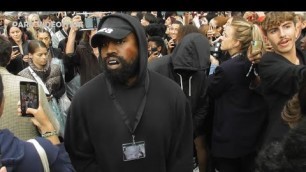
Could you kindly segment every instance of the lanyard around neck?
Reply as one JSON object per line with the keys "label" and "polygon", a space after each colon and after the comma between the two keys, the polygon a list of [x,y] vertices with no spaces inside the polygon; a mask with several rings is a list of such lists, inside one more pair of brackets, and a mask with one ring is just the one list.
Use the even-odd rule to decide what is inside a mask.
{"label": "lanyard around neck", "polygon": [[147,74],[145,82],[145,94],[139,107],[138,108],[134,125],[132,127],[131,125],[131,121],[128,120],[128,115],[127,115],[118,101],[111,85],[111,84],[107,78],[106,79],[107,88],[110,96],[117,109],[121,115],[124,122],[128,128],[131,134],[133,135],[138,125],[143,114],[147,98],[147,93],[149,86],[149,76],[147,71]]}

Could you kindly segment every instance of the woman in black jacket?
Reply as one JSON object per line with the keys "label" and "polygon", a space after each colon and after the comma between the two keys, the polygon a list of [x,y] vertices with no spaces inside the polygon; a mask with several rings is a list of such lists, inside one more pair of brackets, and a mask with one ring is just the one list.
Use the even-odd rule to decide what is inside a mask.
{"label": "woman in black jacket", "polygon": [[233,19],[232,23],[225,28],[224,37],[221,44],[221,50],[226,51],[231,55],[230,59],[222,63],[208,79],[208,92],[214,100],[213,129],[212,134],[212,154],[215,165],[219,172],[248,172],[253,169],[254,161],[261,139],[263,130],[265,125],[267,106],[263,97],[252,85],[253,81],[257,79],[256,74],[255,65],[250,62],[247,57],[247,51],[253,40],[262,41],[262,37],[258,26],[248,22],[243,19]]}
{"label": "woman in black jacket", "polygon": [[6,67],[9,72],[16,75],[22,70],[28,66],[29,57],[28,56],[28,44],[27,37],[24,31],[25,26],[16,21],[9,23],[7,27],[7,33],[9,40],[13,46],[17,47],[19,49],[13,49],[13,52],[12,52],[10,64]]}

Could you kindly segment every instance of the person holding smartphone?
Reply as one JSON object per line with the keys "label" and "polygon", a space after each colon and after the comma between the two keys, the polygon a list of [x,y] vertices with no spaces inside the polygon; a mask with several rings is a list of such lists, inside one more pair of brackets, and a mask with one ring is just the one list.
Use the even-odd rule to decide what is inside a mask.
{"label": "person holding smartphone", "polygon": [[[238,18],[234,17],[231,23],[225,29],[223,38],[220,47],[222,51],[226,51],[230,54],[231,58],[217,66],[213,74],[209,75],[208,80],[208,92],[214,105],[213,110],[213,119],[211,143],[211,152],[216,171],[223,172],[235,171],[236,172],[243,172],[252,171],[254,168],[257,151],[261,146],[264,132],[268,107],[263,96],[258,91],[258,87],[252,82],[257,79],[256,64],[253,64],[248,58],[252,45],[252,41],[263,41],[260,29],[257,25],[254,25],[243,18]],[[260,50],[264,54],[264,47]]]}
{"label": "person holding smartphone", "polygon": [[[0,133],[0,137],[1,167],[0,171],[5,171],[5,169],[9,169],[9,171],[19,172],[26,171],[31,171],[40,172],[43,168],[43,164],[40,157],[38,152],[33,144],[29,142],[18,139],[9,129],[1,128]],[[38,109],[27,108],[26,112],[33,115],[33,119],[32,117],[31,120],[35,126],[37,126],[40,133],[42,137],[36,137],[35,139],[36,141],[46,153],[50,171],[55,172],[61,171],[62,172],[74,172],[75,170],[72,165],[68,154],[66,151],[63,143],[61,143],[57,135],[55,128],[46,114],[43,108],[40,103]],[[3,111],[5,107],[4,102],[5,102],[4,87],[2,80],[2,76],[0,74],[0,116],[3,116]],[[18,112],[21,112],[20,103],[17,109]]]}
{"label": "person holding smartphone", "polygon": [[[15,75],[9,72],[5,67],[11,62],[12,45],[8,39],[0,34],[0,75],[2,75],[3,84],[5,88],[4,93],[8,98],[6,99],[4,104],[5,108],[3,111],[3,115],[0,121],[0,128],[6,128],[10,130],[17,137],[23,140],[26,140],[34,138],[40,135],[37,131],[37,129],[28,118],[21,117],[16,115],[16,108],[15,104],[20,100],[20,82],[23,81],[29,82],[33,82],[33,80],[23,77]],[[54,113],[49,106],[47,98],[41,86],[38,87],[40,103],[44,110],[47,115],[57,131],[59,130],[59,126]]]}
{"label": "person holding smartphone", "polygon": [[149,62],[157,58],[159,58],[165,55],[167,55],[167,48],[163,39],[159,36],[153,36],[148,38],[148,50],[149,54],[148,61]]}
{"label": "person holding smartphone", "polygon": [[60,135],[63,136],[65,125],[65,116],[64,111],[61,107],[59,103],[60,98],[65,94],[65,85],[62,73],[61,72],[60,66],[56,64],[52,64],[48,56],[48,50],[46,45],[44,42],[37,40],[31,40],[28,47],[29,51],[30,60],[29,62],[29,66],[18,73],[18,75],[28,78],[37,82],[42,86],[45,93],[49,101],[50,106],[55,113],[58,120],[60,124]]}
{"label": "person holding smartphone", "polygon": [[259,68],[259,72],[263,93],[269,104],[268,128],[266,133],[265,144],[268,144],[275,141],[281,140],[289,130],[289,126],[281,119],[281,112],[287,101],[292,98],[299,88],[299,84],[303,81],[306,74],[306,58],[304,53],[300,49],[300,47],[296,47],[297,32],[296,25],[296,17],[295,12],[285,11],[283,12],[271,12],[267,13],[265,19],[261,24],[263,32],[271,46],[272,46],[273,52],[268,52],[264,54],[258,66]]}
{"label": "person holding smartphone", "polygon": [[9,23],[7,27],[7,34],[10,41],[13,46],[15,47],[11,55],[11,60],[9,64],[7,66],[8,71],[16,75],[19,72],[28,66],[29,57],[28,56],[28,44],[27,37],[24,31],[25,28],[21,27],[18,27],[15,25],[19,23],[15,21],[10,23]]}

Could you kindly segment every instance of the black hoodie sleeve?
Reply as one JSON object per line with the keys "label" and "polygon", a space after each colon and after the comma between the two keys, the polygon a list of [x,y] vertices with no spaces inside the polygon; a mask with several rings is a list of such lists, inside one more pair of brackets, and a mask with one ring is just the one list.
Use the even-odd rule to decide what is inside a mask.
{"label": "black hoodie sleeve", "polygon": [[295,65],[291,63],[283,57],[274,53],[267,53],[262,59],[262,60],[259,64],[259,74],[261,78],[263,86],[263,89],[266,91],[272,90],[280,93],[284,95],[291,95],[295,93],[298,87],[298,86],[305,76],[306,72],[306,68],[305,65]]}
{"label": "black hoodie sleeve", "polygon": [[221,66],[219,66],[215,69],[215,73],[211,75],[209,75],[208,80],[208,94],[213,97],[215,98],[218,97],[224,93],[229,87],[229,82],[223,69]]}

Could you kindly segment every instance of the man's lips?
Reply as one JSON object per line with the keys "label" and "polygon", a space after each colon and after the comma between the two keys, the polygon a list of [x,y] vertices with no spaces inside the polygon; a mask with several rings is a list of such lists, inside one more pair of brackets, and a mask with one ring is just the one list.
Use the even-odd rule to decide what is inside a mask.
{"label": "man's lips", "polygon": [[281,40],[278,44],[278,45],[283,46],[287,45],[289,41],[288,39],[284,40]]}
{"label": "man's lips", "polygon": [[119,59],[115,57],[108,57],[106,60],[107,64],[110,65],[115,65],[120,63]]}

